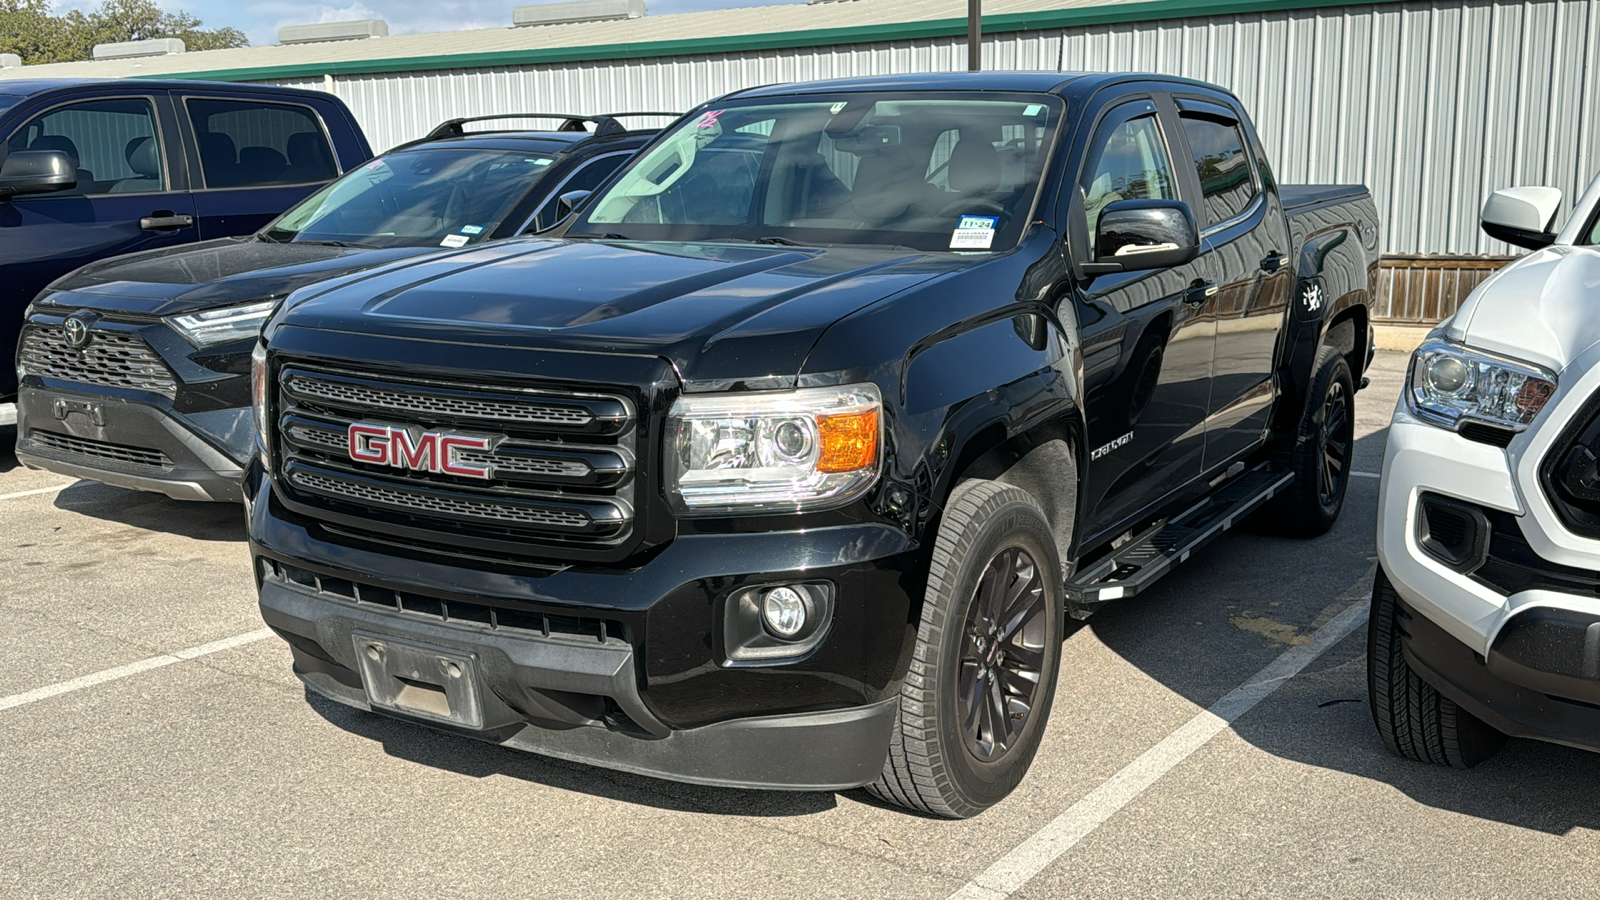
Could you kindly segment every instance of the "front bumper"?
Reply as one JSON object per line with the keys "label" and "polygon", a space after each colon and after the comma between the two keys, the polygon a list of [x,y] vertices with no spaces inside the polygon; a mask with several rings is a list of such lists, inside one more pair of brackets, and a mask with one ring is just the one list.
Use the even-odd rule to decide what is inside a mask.
{"label": "front bumper", "polygon": [[[1394,416],[1388,438],[1378,521],[1379,563],[1400,598],[1406,659],[1419,676],[1472,714],[1507,734],[1600,750],[1600,574],[1600,556],[1579,569],[1570,559],[1558,564],[1540,555],[1542,528],[1517,487],[1513,460],[1530,438],[1520,435],[1508,450],[1470,441],[1452,432],[1415,421],[1402,406]],[[1424,495],[1437,495],[1480,509],[1490,532],[1481,561],[1453,566],[1424,550],[1419,534],[1420,503]]]}
{"label": "front bumper", "polygon": [[[373,710],[359,674],[354,634],[396,637],[471,656],[479,662],[484,728],[476,730],[450,728],[446,730],[522,750],[627,772],[699,784],[762,789],[837,790],[860,786],[878,778],[885,757],[897,700],[890,699],[859,707],[798,714],[750,717],[681,730],[666,729],[647,711],[636,690],[634,651],[624,640],[589,643],[555,637],[472,634],[448,625],[402,620],[398,616],[356,608],[342,608],[321,600],[312,592],[269,581],[261,586],[260,605],[264,620],[291,645],[297,675],[313,692],[354,708]],[[623,715],[609,713],[600,703],[585,711],[586,698],[610,699]]]}
{"label": "front bumper", "polygon": [[[127,488],[161,493],[178,500],[239,502],[242,498],[240,465],[168,413],[154,406],[100,394],[22,385],[18,398],[18,434],[16,450],[19,461],[28,466]],[[251,427],[248,408],[207,413],[225,433]]]}
{"label": "front bumper", "polygon": [[[552,566],[544,571],[516,570],[439,551],[406,555],[283,509],[256,469],[248,509],[263,619],[292,647],[297,675],[316,693],[359,708],[374,709],[355,635],[425,646],[476,659],[482,712],[472,726],[402,714],[406,718],[516,748],[631,772],[696,783],[777,789],[830,790],[859,786],[879,777],[918,615],[918,549],[902,532],[881,524],[844,525],[795,531],[680,536],[630,567]],[[831,583],[835,599],[825,638],[814,649],[788,660],[731,660],[726,625],[737,594],[752,585],[797,581]],[[373,710],[396,715],[391,705]]]}

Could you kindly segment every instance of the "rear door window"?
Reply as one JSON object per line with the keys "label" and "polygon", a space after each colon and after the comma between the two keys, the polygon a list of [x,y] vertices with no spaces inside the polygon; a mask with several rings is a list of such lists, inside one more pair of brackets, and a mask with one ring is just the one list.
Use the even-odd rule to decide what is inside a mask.
{"label": "rear door window", "polygon": [[7,152],[53,150],[64,152],[77,168],[77,187],[45,196],[159,192],[166,189],[165,154],[151,101],[146,98],[123,98],[88,101],[50,109],[31,120],[7,138]]}
{"label": "rear door window", "polygon": [[1205,214],[1204,227],[1208,228],[1237,217],[1247,209],[1258,193],[1255,179],[1238,125],[1204,117],[1184,115],[1182,121],[1202,191]]}
{"label": "rear door window", "polygon": [[319,117],[308,107],[251,100],[225,100],[191,97],[187,102],[188,113],[194,125],[205,186],[211,189],[306,184],[330,181],[339,175],[336,159]]}

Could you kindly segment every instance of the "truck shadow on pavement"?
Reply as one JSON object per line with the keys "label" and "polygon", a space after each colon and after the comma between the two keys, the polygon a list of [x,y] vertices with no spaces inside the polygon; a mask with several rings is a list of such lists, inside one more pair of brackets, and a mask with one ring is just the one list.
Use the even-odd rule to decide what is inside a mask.
{"label": "truck shadow on pavement", "polygon": [[387,754],[400,759],[475,778],[502,776],[561,790],[627,803],[674,811],[758,817],[785,817],[818,814],[838,805],[834,793],[756,791],[699,786],[647,777],[510,749],[352,708],[307,691],[306,700],[315,712],[334,726],[381,744]]}
{"label": "truck shadow on pavement", "polygon": [[90,481],[80,481],[55,496],[54,505],[58,509],[144,530],[156,531],[208,542],[243,542],[247,536],[245,515],[241,503],[214,503],[172,500],[160,494],[114,487]]}
{"label": "truck shadow on pavement", "polygon": [[[1222,537],[1143,595],[1105,608],[1084,624],[1100,642],[1159,683],[1202,708],[1210,706],[1293,645],[1304,643],[1317,627],[1353,602],[1365,604],[1376,568],[1375,527],[1379,480],[1354,478],[1343,514],[1331,533],[1310,541],[1277,536],[1261,518]],[[1364,624],[1233,724],[1233,734],[1275,757],[1384,784],[1425,806],[1552,834],[1600,827],[1600,754],[1529,740],[1510,739],[1500,754],[1471,771],[1445,769],[1398,758],[1385,748],[1373,722],[1366,687],[1366,628]],[[1350,803],[1348,822],[1370,821],[1370,791],[1335,789],[1337,795],[1320,797],[1317,803]],[[1358,440],[1356,470],[1378,471],[1385,434],[1381,431]],[[1276,787],[1297,802],[1305,802],[1299,786]],[[1325,787],[1329,782],[1309,774],[1305,783]]]}

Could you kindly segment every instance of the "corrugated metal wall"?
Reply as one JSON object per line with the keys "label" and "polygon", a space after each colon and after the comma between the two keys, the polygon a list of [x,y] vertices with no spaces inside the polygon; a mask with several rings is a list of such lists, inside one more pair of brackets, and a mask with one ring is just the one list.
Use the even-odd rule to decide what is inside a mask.
{"label": "corrugated metal wall", "polygon": [[[985,67],[1000,69],[1149,70],[1214,81],[1234,89],[1252,111],[1283,181],[1367,183],[1381,213],[1383,251],[1393,254],[1502,254],[1509,250],[1477,229],[1477,211],[1491,189],[1512,184],[1551,184],[1576,197],[1600,165],[1600,106],[1594,84],[1600,73],[1600,0],[1469,0],[1342,7],[997,35],[985,41]],[[330,88],[348,102],[379,149],[419,135],[446,117],[518,110],[591,112],[636,109],[683,109],[722,92],[756,84],[870,74],[964,69],[964,41],[943,39],[725,55],[297,80],[295,86]]]}

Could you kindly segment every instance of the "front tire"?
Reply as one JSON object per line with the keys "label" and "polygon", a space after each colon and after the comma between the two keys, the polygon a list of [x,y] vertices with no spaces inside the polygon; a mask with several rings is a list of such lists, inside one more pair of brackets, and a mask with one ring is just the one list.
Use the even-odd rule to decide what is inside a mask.
{"label": "front tire", "polygon": [[949,819],[972,817],[1005,798],[1023,779],[1040,745],[1052,703],[1061,650],[1064,609],[1057,552],[1048,521],[1032,496],[1019,488],[991,481],[974,480],[961,483],[951,495],[933,552],[924,606],[910,666],[903,684],[889,752],[881,777],[866,789],[882,801]]}
{"label": "front tire", "polygon": [[1410,760],[1457,768],[1470,768],[1493,756],[1504,743],[1505,735],[1464,710],[1417,675],[1407,664],[1402,647],[1402,630],[1407,614],[1400,610],[1398,596],[1380,567],[1373,587],[1368,632],[1368,680],[1370,707],[1378,730],[1389,751]]}

